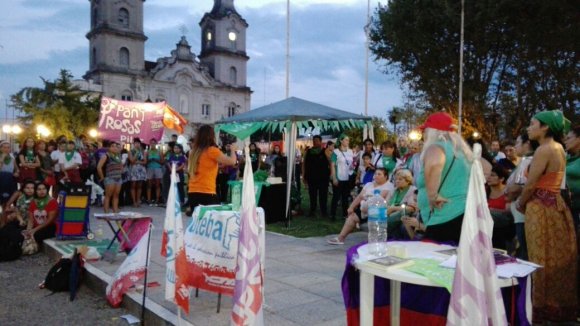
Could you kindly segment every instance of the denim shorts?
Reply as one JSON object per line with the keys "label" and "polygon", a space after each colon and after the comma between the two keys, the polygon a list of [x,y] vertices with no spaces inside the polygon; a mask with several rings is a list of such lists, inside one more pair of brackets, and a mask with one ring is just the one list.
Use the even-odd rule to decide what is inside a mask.
{"label": "denim shorts", "polygon": [[112,185],[122,185],[122,179],[121,177],[115,178],[105,177],[104,180],[104,184],[105,186]]}
{"label": "denim shorts", "polygon": [[162,179],[163,175],[163,173],[162,168],[147,168],[147,178],[150,179]]}

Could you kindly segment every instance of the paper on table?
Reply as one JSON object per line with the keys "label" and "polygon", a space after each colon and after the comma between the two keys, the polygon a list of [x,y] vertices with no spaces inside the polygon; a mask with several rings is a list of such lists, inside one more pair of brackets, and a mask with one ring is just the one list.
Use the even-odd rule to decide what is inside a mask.
{"label": "paper on table", "polygon": [[446,268],[450,268],[452,269],[456,268],[457,260],[457,255],[453,255],[446,260],[442,262],[439,266]]}
{"label": "paper on table", "polygon": [[126,314],[119,317],[125,319],[129,325],[140,322],[140,320],[134,316],[130,314]]}
{"label": "paper on table", "polygon": [[538,265],[532,267],[532,264],[516,263],[507,263],[505,264],[497,265],[496,269],[498,277],[504,278],[519,277],[523,277],[527,276],[535,271],[538,267]]}
{"label": "paper on table", "polygon": [[[500,264],[496,265],[496,270],[497,276],[501,278],[524,277],[534,272],[537,268],[541,268],[541,266],[527,261],[519,260],[518,258],[517,262],[507,263]],[[446,268],[455,269],[457,262],[457,256],[453,255],[448,259],[441,263],[439,266]]]}

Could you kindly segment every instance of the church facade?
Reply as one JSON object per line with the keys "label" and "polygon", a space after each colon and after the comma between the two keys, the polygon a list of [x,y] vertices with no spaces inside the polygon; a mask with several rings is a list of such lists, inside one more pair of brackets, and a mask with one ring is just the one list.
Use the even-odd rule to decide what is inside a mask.
{"label": "church facade", "polygon": [[150,101],[154,102],[165,101],[186,118],[190,122],[185,131],[185,135],[191,135],[199,125],[212,123],[222,118],[248,111],[251,104],[251,89],[246,85],[247,77],[246,31],[249,25],[236,11],[232,0],[215,0],[212,10],[204,15],[200,22],[202,41],[200,54],[196,56],[183,35],[169,56],[160,58],[153,62],[145,60],[145,44],[147,37],[143,31],[143,11],[146,0],[91,0],[91,28],[86,36],[89,41],[89,69],[84,76],[83,88],[100,93],[104,96],[125,100],[145,102]]}

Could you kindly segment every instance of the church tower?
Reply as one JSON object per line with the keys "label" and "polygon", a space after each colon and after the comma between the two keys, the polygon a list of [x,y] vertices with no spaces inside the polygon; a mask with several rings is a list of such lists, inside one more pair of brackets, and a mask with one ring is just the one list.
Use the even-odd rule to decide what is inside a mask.
{"label": "church tower", "polygon": [[120,0],[116,1],[106,0],[89,0],[91,4],[91,27],[86,36],[89,40],[89,69],[83,78],[90,79],[97,83],[102,83],[107,73],[135,76],[141,76],[145,75],[144,45],[147,38],[143,32],[143,4],[146,0]]}
{"label": "church tower", "polygon": [[201,26],[202,40],[201,52],[199,56],[201,63],[208,67],[210,74],[218,81],[230,86],[246,88],[247,78],[247,62],[249,58],[246,54],[246,30],[248,26],[247,22],[237,13],[232,0],[214,0],[214,6],[210,13],[206,13],[199,24]]}

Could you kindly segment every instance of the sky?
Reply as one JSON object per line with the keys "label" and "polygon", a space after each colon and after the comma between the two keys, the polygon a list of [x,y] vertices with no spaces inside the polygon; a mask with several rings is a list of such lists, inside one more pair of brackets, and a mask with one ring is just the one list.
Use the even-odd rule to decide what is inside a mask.
{"label": "sky", "polygon": [[[367,0],[291,0],[290,77],[290,95],[355,113],[364,114],[365,90],[365,42],[364,27],[367,17]],[[88,40],[84,38],[90,27],[90,2],[86,0],[11,0],[0,2],[0,12],[5,13],[0,21],[0,120],[13,113],[5,107],[10,96],[25,87],[42,87],[42,79],[54,80],[62,68],[70,70],[76,80],[87,71],[89,62]],[[251,107],[255,108],[281,100],[285,97],[286,15],[286,0],[234,0],[236,10],[248,23],[246,52],[249,56],[247,85],[253,90]],[[195,54],[200,52],[200,21],[204,13],[210,11],[214,0],[146,0],[144,4],[144,31],[148,39],[145,45],[145,59],[151,61],[170,55],[181,36],[185,35]],[[384,118],[393,106],[401,106],[403,102],[399,77],[384,73],[384,62],[374,63],[371,57],[369,61],[369,94],[368,114]],[[375,0],[370,3],[372,11],[379,3]]]}

